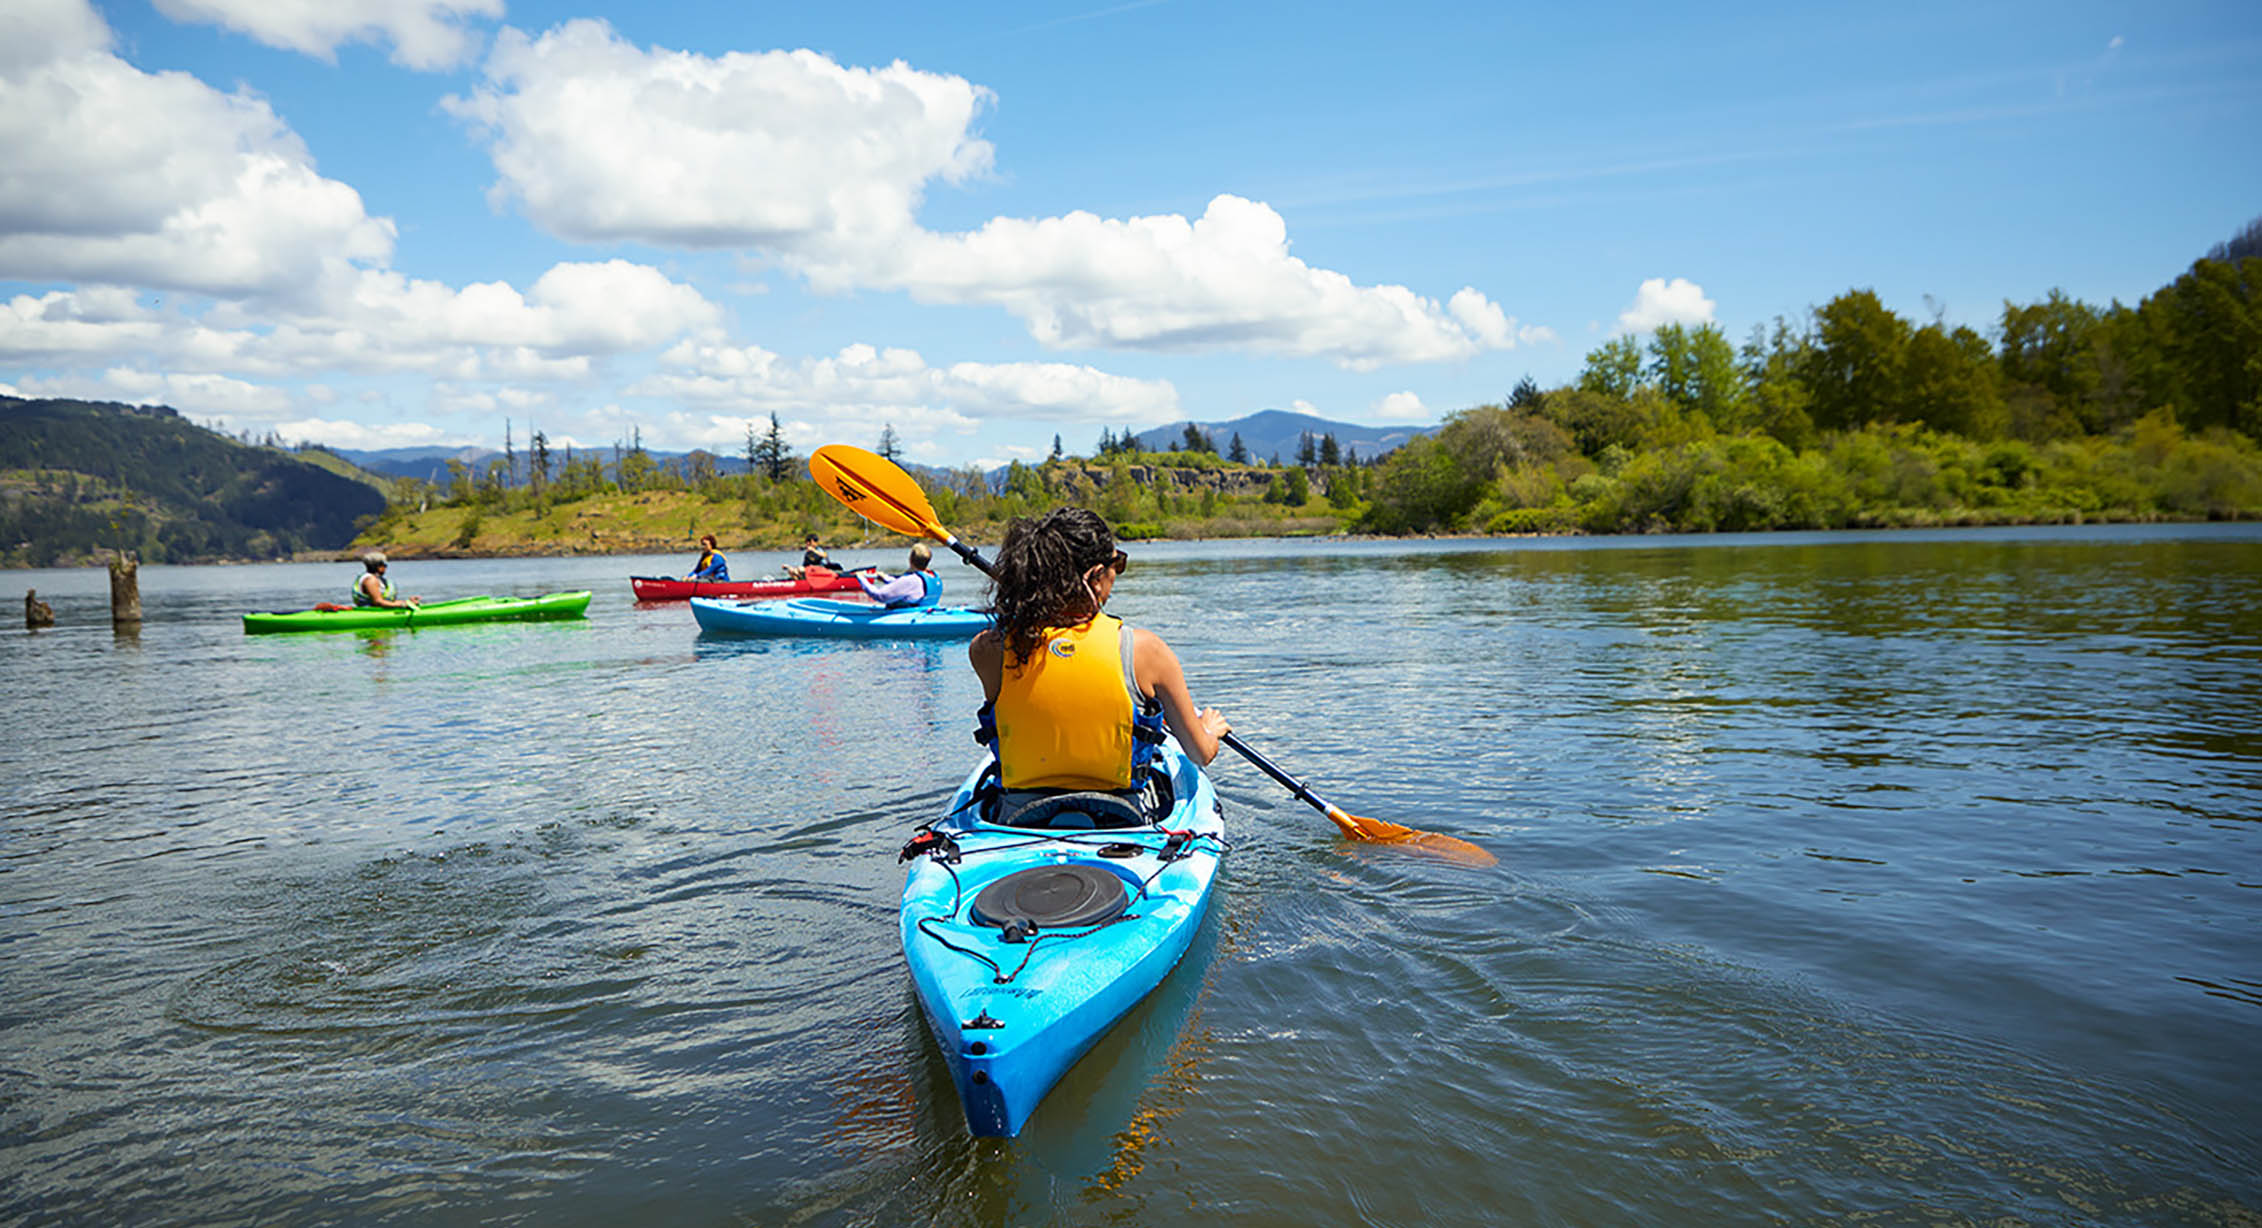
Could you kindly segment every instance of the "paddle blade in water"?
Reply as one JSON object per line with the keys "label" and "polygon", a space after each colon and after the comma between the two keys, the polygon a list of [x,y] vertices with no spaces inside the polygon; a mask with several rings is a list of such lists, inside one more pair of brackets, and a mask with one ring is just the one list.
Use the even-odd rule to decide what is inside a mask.
{"label": "paddle blade in water", "polygon": [[1444,834],[1419,830],[1375,818],[1353,815],[1330,805],[1324,813],[1349,837],[1362,841],[1400,845],[1431,853],[1461,865],[1478,867],[1498,864],[1493,854],[1472,842]]}
{"label": "paddle blade in water", "polygon": [[910,476],[888,459],[852,445],[832,444],[819,447],[808,460],[811,473],[819,487],[861,516],[881,526],[906,535],[949,540],[950,534],[940,525],[929,499]]}

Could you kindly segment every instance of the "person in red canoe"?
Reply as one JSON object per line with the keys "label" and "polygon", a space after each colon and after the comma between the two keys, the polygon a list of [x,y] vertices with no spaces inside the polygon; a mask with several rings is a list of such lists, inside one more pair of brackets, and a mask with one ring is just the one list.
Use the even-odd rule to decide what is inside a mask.
{"label": "person in red canoe", "polygon": [[938,605],[943,583],[931,568],[932,550],[923,542],[912,545],[909,554],[910,570],[891,579],[875,570],[868,573],[860,572],[855,577],[863,592],[874,601],[888,608],[916,608]]}
{"label": "person in red canoe", "polygon": [[788,575],[796,579],[804,578],[806,570],[811,567],[820,567],[836,572],[846,570],[830,558],[822,546],[818,534],[810,533],[805,537],[803,559],[799,566],[789,564],[784,567]]}
{"label": "person in red canoe", "polygon": [[421,596],[398,597],[393,584],[385,577],[389,561],[381,551],[372,551],[361,557],[366,572],[353,586],[353,603],[358,608],[413,608],[421,605]]}
{"label": "person in red canoe", "polygon": [[683,578],[693,581],[729,581],[727,559],[718,549],[718,539],[710,532],[700,538],[702,553],[693,570]]}
{"label": "person in red canoe", "polygon": [[1196,708],[1177,655],[1160,637],[1102,612],[1128,561],[1103,518],[1086,509],[1070,507],[1010,522],[999,548],[993,582],[995,626],[974,637],[968,653],[987,700],[978,714],[979,736],[997,753],[1005,821],[1049,796],[1069,792],[1107,792],[1132,803],[1146,780],[1145,772],[1166,727],[1196,764],[1211,762],[1232,726],[1216,708]]}

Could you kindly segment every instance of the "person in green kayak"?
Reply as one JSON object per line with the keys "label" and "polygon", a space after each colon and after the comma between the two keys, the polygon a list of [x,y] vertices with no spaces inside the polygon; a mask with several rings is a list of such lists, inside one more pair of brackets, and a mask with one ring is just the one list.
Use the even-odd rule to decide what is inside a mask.
{"label": "person in green kayak", "polygon": [[876,570],[858,573],[855,578],[866,596],[887,608],[912,608],[938,605],[943,584],[931,567],[932,550],[922,541],[913,545],[909,553],[909,571],[892,578]]}
{"label": "person in green kayak", "polygon": [[820,567],[836,572],[845,570],[826,553],[817,534],[811,533],[805,536],[802,563],[798,566],[787,564],[785,570],[791,578],[802,579],[808,567]]}
{"label": "person in green kayak", "polygon": [[1177,655],[1159,636],[1104,613],[1104,607],[1128,562],[1104,519],[1087,509],[1070,507],[1010,522],[999,549],[992,584],[995,625],[975,636],[969,659],[985,690],[979,732],[997,753],[1005,819],[1044,796],[1067,792],[1106,792],[1134,799],[1165,727],[1198,765],[1211,763],[1232,725],[1216,708],[1196,708]]}
{"label": "person in green kayak", "polygon": [[702,553],[691,572],[683,578],[694,581],[729,581],[727,558],[718,550],[718,540],[714,534],[708,533],[700,538]]}
{"label": "person in green kayak", "polygon": [[353,585],[353,603],[358,608],[413,608],[421,605],[421,596],[399,597],[386,575],[388,564],[386,556],[380,551],[372,551],[361,557],[366,573]]}

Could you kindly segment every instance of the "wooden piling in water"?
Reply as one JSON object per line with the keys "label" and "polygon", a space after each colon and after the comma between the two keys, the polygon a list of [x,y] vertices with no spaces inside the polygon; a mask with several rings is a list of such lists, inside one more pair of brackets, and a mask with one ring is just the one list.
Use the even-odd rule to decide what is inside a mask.
{"label": "wooden piling in water", "polygon": [[109,563],[111,606],[114,626],[138,626],[142,621],[142,611],[138,588],[138,560],[119,549]]}
{"label": "wooden piling in water", "polygon": [[36,599],[36,589],[28,589],[26,599],[26,622],[27,630],[34,630],[55,625],[55,618],[50,604]]}

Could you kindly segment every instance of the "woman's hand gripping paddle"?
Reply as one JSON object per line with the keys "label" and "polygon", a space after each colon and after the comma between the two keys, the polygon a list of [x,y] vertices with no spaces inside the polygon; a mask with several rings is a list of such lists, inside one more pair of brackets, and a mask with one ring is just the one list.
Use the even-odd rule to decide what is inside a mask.
{"label": "woman's hand gripping paddle", "polygon": [[[974,548],[961,542],[939,522],[928,498],[906,471],[879,455],[850,445],[833,444],[818,448],[808,461],[818,485],[857,514],[885,528],[908,535],[928,537],[941,542],[986,574],[992,574],[991,564]],[[1466,840],[1348,813],[1333,805],[1235,736],[1228,732],[1223,743],[1334,822],[1345,835],[1357,840],[1411,845],[1469,865],[1492,865],[1498,860],[1491,853]]]}

